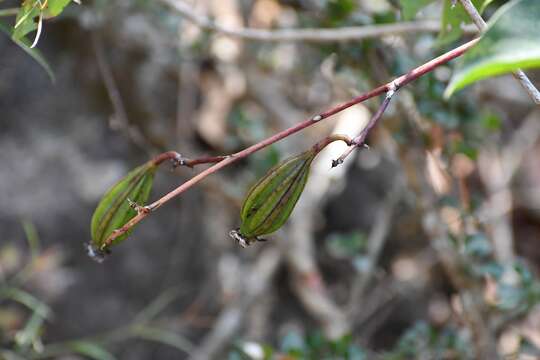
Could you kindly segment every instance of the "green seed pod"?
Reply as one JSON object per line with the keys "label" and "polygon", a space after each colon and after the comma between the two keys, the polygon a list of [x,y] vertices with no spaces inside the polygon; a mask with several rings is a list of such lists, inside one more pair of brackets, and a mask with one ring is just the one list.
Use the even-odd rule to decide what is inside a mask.
{"label": "green seed pod", "polygon": [[308,178],[311,164],[313,160],[320,151],[329,144],[335,141],[342,141],[351,146],[353,141],[346,135],[335,134],[327,137],[318,142],[309,150],[290,158],[275,166],[252,187],[245,198],[241,211],[241,228],[230,231],[230,236],[236,240],[241,246],[245,247],[256,241],[263,241],[260,236],[275,232],[287,221],[303,191]]}
{"label": "green seed pod", "polygon": [[241,211],[241,219],[242,223],[239,229],[231,231],[230,235],[244,247],[256,241],[261,241],[260,236],[272,233],[279,229],[286,222],[294,208],[304,188],[308,178],[310,166],[317,152],[315,148],[288,159],[274,167],[251,188],[244,201]]}
{"label": "green seed pod", "polygon": [[122,179],[110,188],[102,198],[93,214],[91,224],[91,230],[92,242],[86,247],[90,256],[99,261],[103,260],[104,256],[110,252],[110,246],[115,245],[123,240],[129,235],[129,231],[115,239],[110,245],[106,243],[107,238],[117,229],[123,226],[130,220],[137,215],[137,211],[136,207],[145,203],[149,196],[153,183],[154,175],[158,165],[151,161],[136,168],[130,172]]}

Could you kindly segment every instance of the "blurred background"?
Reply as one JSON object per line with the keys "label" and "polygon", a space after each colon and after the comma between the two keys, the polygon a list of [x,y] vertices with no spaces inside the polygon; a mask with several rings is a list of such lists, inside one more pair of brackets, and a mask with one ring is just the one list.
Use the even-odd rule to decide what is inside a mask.
{"label": "blurred background", "polygon": [[[90,216],[104,192],[128,171],[161,152],[174,149],[189,158],[233,153],[404,73],[474,36],[474,28],[440,35],[441,1],[422,10],[405,28],[388,29],[405,21],[398,0],[122,0],[114,1],[90,0],[68,6],[60,17],[46,21],[38,46],[55,74],[55,81],[4,33],[0,37],[0,358],[11,359],[454,359],[540,359],[540,245],[540,111],[509,75],[472,85],[446,101],[442,95],[454,65],[442,66],[399,91],[378,127],[368,137],[370,148],[356,151],[341,167],[330,169],[331,162],[344,150],[339,145],[327,147],[316,159],[305,191],[287,225],[264,242],[242,250],[227,233],[239,225],[239,209],[247,189],[273,165],[333,132],[356,135],[381,101],[376,98],[340,113],[216,173],[145,219],[102,265],[86,256],[83,244],[90,240]],[[157,199],[206,167],[171,169],[166,163],[159,169],[151,199]],[[338,31],[327,36],[315,30],[297,33],[272,30],[327,27]],[[485,13],[487,17],[505,1],[494,1]],[[0,1],[1,8],[19,6],[18,1]],[[540,73],[529,72],[534,83],[540,84]],[[351,35],[338,30],[353,26]],[[367,25],[377,30],[366,36]]]}

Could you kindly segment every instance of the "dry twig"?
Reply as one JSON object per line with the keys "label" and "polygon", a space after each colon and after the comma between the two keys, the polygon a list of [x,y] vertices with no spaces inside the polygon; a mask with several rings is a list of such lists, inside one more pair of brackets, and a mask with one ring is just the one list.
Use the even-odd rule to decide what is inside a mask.
{"label": "dry twig", "polygon": [[[357,27],[344,27],[337,29],[305,28],[306,29],[287,29],[271,30],[248,28],[233,28],[218,24],[207,17],[197,13],[193,10],[193,6],[182,0],[160,0],[164,3],[171,7],[183,17],[203,29],[220,33],[229,36],[248,40],[270,42],[294,41],[315,42],[356,41],[362,39],[407,33],[430,32],[438,32],[440,29],[440,22],[436,20],[430,20],[379,25],[368,25]],[[466,32],[473,33],[472,28],[465,28]]]}

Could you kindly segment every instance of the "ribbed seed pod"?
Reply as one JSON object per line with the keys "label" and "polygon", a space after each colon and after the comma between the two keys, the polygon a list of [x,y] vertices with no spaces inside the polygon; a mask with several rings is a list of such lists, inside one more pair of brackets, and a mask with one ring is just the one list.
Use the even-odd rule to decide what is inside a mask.
{"label": "ribbed seed pod", "polygon": [[238,241],[244,247],[255,241],[262,240],[258,237],[277,231],[286,222],[294,208],[304,188],[307,181],[311,164],[318,151],[312,149],[284,161],[274,167],[251,188],[244,201],[241,211],[241,225],[239,229],[231,231],[230,235]]}
{"label": "ribbed seed pod", "polygon": [[122,179],[110,188],[102,198],[93,214],[91,224],[91,231],[92,241],[88,248],[88,253],[98,261],[102,260],[103,256],[109,252],[109,247],[117,244],[123,240],[129,235],[129,231],[115,239],[111,244],[106,244],[105,241],[111,234],[115,230],[121,227],[138,214],[133,204],[143,205],[148,199],[153,183],[154,175],[158,165],[151,161],[138,167],[130,172]]}

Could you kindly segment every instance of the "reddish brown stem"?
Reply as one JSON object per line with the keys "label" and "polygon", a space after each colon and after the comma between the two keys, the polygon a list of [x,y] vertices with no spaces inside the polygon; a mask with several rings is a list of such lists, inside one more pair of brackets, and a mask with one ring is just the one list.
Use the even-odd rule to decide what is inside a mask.
{"label": "reddish brown stem", "polygon": [[183,165],[193,168],[194,166],[202,164],[217,163],[229,157],[230,157],[230,155],[226,155],[226,156],[203,157],[202,158],[192,159],[187,159],[185,160]]}
{"label": "reddish brown stem", "polygon": [[178,153],[174,151],[169,151],[160,154],[153,159],[152,160],[155,166],[159,165],[165,161],[169,160],[172,161],[175,166],[182,165],[184,161],[183,157]]}
{"label": "reddish brown stem", "polygon": [[346,144],[350,146],[353,144],[353,140],[349,139],[351,138],[346,135],[338,134],[333,134],[326,137],[320,141],[315,144],[312,148],[315,153],[318,153],[328,145],[333,142],[338,141],[342,141],[346,143]]}
{"label": "reddish brown stem", "polygon": [[[347,102],[339,105],[278,133],[241,151],[226,157],[212,166],[204,170],[148,206],[149,209],[155,210],[193,186],[208,176],[235,162],[256,152],[274,143],[300,131],[320,121],[366,100],[387,92],[396,87],[400,88],[405,85],[440,66],[460,56],[477,43],[478,39],[474,39],[418,67],[390,82],[386,84],[382,85]],[[131,228],[145,218],[151,212],[140,212],[122,227],[114,231],[105,241],[102,248],[105,249],[118,237],[125,233]]]}
{"label": "reddish brown stem", "polygon": [[174,167],[182,166],[186,166],[192,168],[197,165],[203,164],[216,163],[221,161],[225,159],[230,156],[223,156],[203,157],[195,159],[186,159],[180,154],[174,151],[169,151],[160,154],[151,160],[155,165],[159,165],[168,160],[172,161]]}
{"label": "reddish brown stem", "polygon": [[378,122],[381,119],[389,104],[391,99],[397,90],[397,86],[388,91],[384,99],[376,113],[372,117],[364,129],[352,140],[350,145],[341,156],[337,159],[332,161],[332,167],[335,167],[343,163],[346,157],[349,156],[352,151],[358,147],[363,145],[365,141],[368,134],[371,130]]}

